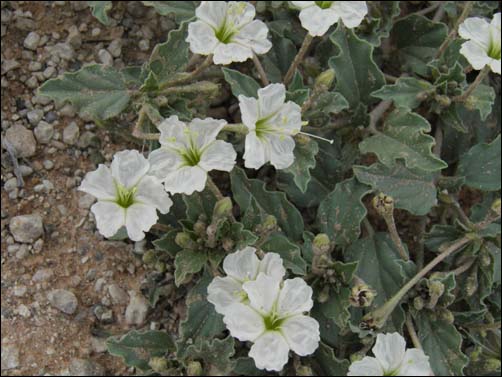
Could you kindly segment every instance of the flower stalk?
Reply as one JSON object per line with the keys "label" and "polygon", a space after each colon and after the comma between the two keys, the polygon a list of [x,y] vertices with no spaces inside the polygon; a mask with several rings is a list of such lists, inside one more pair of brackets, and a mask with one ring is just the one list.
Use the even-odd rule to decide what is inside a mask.
{"label": "flower stalk", "polygon": [[454,27],[450,32],[446,39],[441,45],[437,51],[435,57],[436,59],[440,57],[444,52],[450,43],[457,35],[460,24],[467,18],[473,7],[474,3],[473,1],[469,1],[465,3],[464,8]]}
{"label": "flower stalk", "polygon": [[459,102],[463,102],[467,101],[469,97],[475,90],[487,75],[488,74],[490,70],[490,66],[485,66],[478,74],[476,78],[469,86],[464,93],[460,95],[453,98],[454,101]]}
{"label": "flower stalk", "polygon": [[309,48],[314,38],[313,36],[307,33],[301,46],[291,65],[284,78],[284,86],[288,86],[292,79],[299,65],[308,51]]}
{"label": "flower stalk", "polygon": [[258,57],[254,52],[252,58],[252,59],[256,69],[257,69],[259,76],[263,86],[266,86],[270,84],[270,81],[269,81],[266,73]]}

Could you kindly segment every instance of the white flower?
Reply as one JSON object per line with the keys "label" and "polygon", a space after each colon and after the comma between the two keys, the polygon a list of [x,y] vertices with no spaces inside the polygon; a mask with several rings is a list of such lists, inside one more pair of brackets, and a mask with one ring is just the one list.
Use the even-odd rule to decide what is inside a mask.
{"label": "white flower", "polygon": [[460,36],[467,41],[462,44],[460,52],[467,59],[474,69],[480,70],[488,64],[492,71],[501,75],[501,12],[495,14],[490,24],[485,19],[477,17],[467,18],[460,26],[458,31]]}
{"label": "white flower", "polygon": [[293,5],[301,9],[299,17],[302,25],[312,36],[321,36],[325,34],[329,28],[341,19],[347,28],[354,28],[360,25],[360,24],[368,12],[367,6],[365,1],[292,1]]}
{"label": "white flower", "polygon": [[302,127],[301,114],[301,108],[293,102],[289,101],[285,103],[286,91],[284,84],[271,84],[266,87],[258,90],[258,99],[241,95],[238,96],[243,123],[250,130],[246,137],[244,158],[246,167],[257,169],[269,161],[278,169],[284,169],[290,166],[294,161],[293,151],[295,147],[295,142],[292,136],[298,133]]}
{"label": "white flower", "polygon": [[158,127],[161,133],[159,141],[162,147],[150,153],[149,158],[151,166],[150,173],[162,180],[165,186],[166,191],[173,193],[184,193],[189,195],[196,191],[203,191],[206,185],[207,173],[212,170],[231,171],[235,165],[236,153],[231,144],[220,140],[216,140],[217,135],[225,125],[226,121],[209,118],[203,119],[193,119],[188,126],[179,120],[177,116],[171,116],[163,121]]}
{"label": "white flower", "polygon": [[348,376],[428,376],[433,374],[429,363],[429,359],[422,350],[413,348],[406,350],[406,343],[404,338],[398,333],[392,333],[390,334],[378,334],[376,342],[372,350],[375,357],[364,357],[362,360],[352,363],[349,369]]}
{"label": "white flower", "polygon": [[223,262],[223,268],[227,275],[226,277],[215,277],[208,287],[208,301],[214,305],[217,312],[224,315],[226,311],[232,304],[247,301],[247,295],[242,286],[245,282],[255,280],[260,272],[272,277],[279,281],[284,277],[285,271],[281,257],[276,253],[266,253],[261,262],[256,255],[256,249],[252,247],[247,247],[243,249],[228,255]]}
{"label": "white flower", "polygon": [[250,341],[254,343],[248,355],[253,358],[258,369],[265,369],[269,371],[281,371],[288,360],[290,350],[301,356],[313,354],[318,347],[320,339],[319,325],[316,320],[304,314],[313,307],[312,290],[302,278],[288,279],[282,283],[273,277],[260,273],[256,280],[244,283],[243,288],[248,298],[248,303],[237,303],[230,306],[224,316],[223,320],[231,334],[241,341]]}
{"label": "white flower", "polygon": [[213,63],[225,65],[234,62],[243,62],[252,57],[254,53],[259,54],[266,54],[272,46],[271,42],[267,39],[268,29],[264,22],[255,19],[255,9],[253,5],[247,2],[204,1],[202,1],[196,11],[197,21],[190,23],[188,27],[188,36],[186,40],[190,45],[190,50],[194,53],[204,55],[213,54]]}
{"label": "white flower", "polygon": [[157,209],[164,214],[168,212],[173,203],[157,178],[147,175],[150,165],[147,159],[136,150],[125,150],[115,154],[110,169],[101,163],[95,171],[88,173],[78,189],[94,196],[99,200],[90,208],[95,216],[98,230],[104,236],[108,238],[116,234],[121,227],[125,226],[130,239],[136,241],[142,240],[145,236],[144,232],[148,231],[157,221]]}

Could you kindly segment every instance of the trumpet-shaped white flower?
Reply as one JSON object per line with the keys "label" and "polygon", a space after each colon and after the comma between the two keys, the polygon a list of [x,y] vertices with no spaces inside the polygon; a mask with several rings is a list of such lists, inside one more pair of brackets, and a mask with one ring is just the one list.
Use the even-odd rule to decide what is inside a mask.
{"label": "trumpet-shaped white flower", "polygon": [[422,350],[413,348],[406,350],[406,343],[404,338],[398,333],[392,333],[390,334],[378,334],[376,342],[372,350],[375,357],[364,357],[362,360],[352,363],[349,369],[348,376],[428,376],[433,374],[429,363],[429,359]]}
{"label": "trumpet-shaped white flower", "polygon": [[110,169],[101,163],[96,171],[88,173],[78,189],[94,196],[99,200],[90,208],[95,216],[98,230],[104,237],[113,237],[121,227],[125,226],[130,239],[136,241],[142,240],[145,236],[144,232],[148,231],[158,220],[157,209],[164,214],[168,212],[173,203],[157,178],[147,175],[150,165],[147,159],[136,150],[125,150],[115,154]]}
{"label": "trumpet-shaped white flower", "polygon": [[495,14],[490,24],[485,19],[477,17],[467,18],[460,26],[458,31],[460,36],[467,41],[462,44],[460,52],[467,59],[474,69],[480,70],[487,65],[490,66],[491,70],[496,73],[501,74],[501,12]]}
{"label": "trumpet-shaped white flower", "polygon": [[190,45],[190,50],[194,53],[204,55],[213,54],[213,63],[225,65],[234,62],[243,62],[252,57],[254,53],[259,54],[266,54],[272,46],[271,42],[267,39],[268,28],[261,20],[254,20],[256,11],[253,5],[247,2],[204,1],[203,1],[196,10],[197,21],[190,23],[188,27],[188,36],[186,40]]}
{"label": "trumpet-shaped white flower", "polygon": [[292,136],[298,133],[302,126],[300,106],[291,101],[285,102],[286,90],[284,84],[271,84],[266,87],[258,90],[258,99],[241,95],[238,96],[243,123],[249,130],[246,137],[244,158],[246,167],[257,169],[269,161],[278,169],[284,169],[290,166],[294,161],[293,151],[295,147],[295,142]]}
{"label": "trumpet-shaped white flower", "polygon": [[250,341],[254,343],[248,355],[253,358],[258,369],[265,369],[269,371],[281,371],[288,360],[290,350],[301,356],[311,355],[318,347],[320,339],[319,325],[316,320],[304,314],[313,307],[312,290],[301,278],[290,279],[282,282],[273,277],[260,273],[256,280],[244,283],[242,287],[248,298],[248,303],[237,303],[230,306],[224,316],[223,320],[231,334],[241,341]]}
{"label": "trumpet-shaped white flower", "polygon": [[368,12],[367,6],[365,1],[292,1],[293,5],[301,9],[299,17],[302,25],[312,36],[321,36],[325,34],[329,28],[341,19],[347,28],[354,28],[360,25],[360,24]]}
{"label": "trumpet-shaped white flower", "polygon": [[189,195],[196,191],[203,191],[206,185],[207,173],[212,170],[231,171],[235,165],[236,153],[231,144],[220,140],[216,140],[217,135],[225,125],[226,121],[209,118],[203,119],[193,119],[188,125],[180,121],[177,116],[171,116],[163,121],[158,127],[161,133],[159,141],[162,147],[150,153],[149,158],[151,166],[150,173],[160,179],[164,184],[165,190],[171,193],[184,193]]}
{"label": "trumpet-shaped white flower", "polygon": [[208,287],[208,301],[214,305],[217,312],[224,315],[232,304],[248,301],[247,295],[243,288],[243,284],[248,281],[254,281],[257,277],[259,273],[264,273],[279,281],[284,277],[285,271],[281,257],[276,253],[267,253],[261,261],[256,255],[256,249],[252,247],[248,247],[228,255],[223,262],[223,268],[227,275],[226,277],[215,277]]}

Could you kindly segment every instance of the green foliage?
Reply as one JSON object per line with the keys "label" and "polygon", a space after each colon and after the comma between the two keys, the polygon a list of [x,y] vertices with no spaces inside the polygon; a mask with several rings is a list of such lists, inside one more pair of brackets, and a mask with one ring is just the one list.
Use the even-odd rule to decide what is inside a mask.
{"label": "green foliage", "polygon": [[110,20],[108,16],[108,12],[112,7],[112,1],[87,1],[88,6],[92,9],[92,12],[93,16],[97,18],[101,23],[105,25],[109,25],[110,24]]}
{"label": "green foliage", "polygon": [[190,360],[199,360],[203,361],[204,371],[206,375],[217,373],[221,374],[225,374],[231,371],[235,365],[235,361],[230,358],[234,355],[234,337],[228,336],[223,340],[216,338],[209,340],[201,340],[187,348],[186,355]]}
{"label": "green foliage", "polygon": [[278,253],[284,261],[284,266],[295,274],[302,275],[306,275],[306,267],[307,265],[305,261],[302,257],[300,247],[296,244],[290,241],[287,237],[280,233],[275,233],[270,235],[262,245],[261,247],[263,251]]}
{"label": "green foliage", "polygon": [[230,86],[232,91],[232,94],[236,97],[243,95],[247,97],[252,97],[257,98],[257,92],[260,86],[254,79],[238,71],[223,67],[222,69],[225,79]]}
{"label": "green foliage", "polygon": [[341,360],[336,357],[332,348],[321,342],[320,345],[313,357],[314,368],[318,375],[323,376],[345,376],[348,370],[349,364],[348,360]]}
{"label": "green foliage", "polygon": [[298,143],[294,151],[295,159],[293,164],[288,168],[283,171],[292,175],[295,183],[302,193],[306,191],[311,178],[310,170],[315,167],[316,163],[315,157],[319,150],[317,142],[308,139],[305,143]]}
{"label": "green foliage", "polygon": [[150,6],[154,8],[160,15],[165,16],[170,15],[174,15],[177,23],[180,23],[186,20],[190,19],[195,16],[196,2],[192,1],[141,1],[146,6]]}
{"label": "green foliage", "polygon": [[395,84],[387,85],[372,93],[373,96],[383,100],[392,100],[397,107],[402,107],[410,109],[414,109],[420,105],[422,101],[426,99],[428,94],[432,91],[434,91],[434,86],[427,81],[418,79],[411,77],[404,77],[397,80]]}

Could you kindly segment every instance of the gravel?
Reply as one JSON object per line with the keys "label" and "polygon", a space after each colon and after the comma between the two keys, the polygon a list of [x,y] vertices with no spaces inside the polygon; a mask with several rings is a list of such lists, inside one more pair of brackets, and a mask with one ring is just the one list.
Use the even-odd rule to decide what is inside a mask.
{"label": "gravel", "polygon": [[28,215],[21,215],[11,218],[9,225],[10,230],[14,238],[17,242],[32,243],[44,234],[43,223],[41,216],[37,214],[32,214]]}
{"label": "gravel", "polygon": [[98,53],[98,58],[99,60],[102,64],[110,66],[113,65],[113,58],[109,51],[108,51],[104,49],[100,49]]}
{"label": "gravel", "polygon": [[1,351],[1,370],[5,370],[14,369],[19,366],[19,350],[16,346],[7,344],[2,344]]}
{"label": "gravel", "polygon": [[125,305],[129,302],[129,297],[126,291],[119,286],[118,284],[114,283],[115,284],[110,284],[108,287],[108,292],[111,298],[113,304],[118,305]]}
{"label": "gravel", "polygon": [[41,282],[50,280],[54,274],[52,269],[46,268],[40,268],[42,269],[38,269],[33,276],[32,279],[33,282]]}
{"label": "gravel", "polygon": [[41,38],[39,34],[37,32],[33,31],[28,34],[23,43],[24,47],[30,50],[36,50],[39,44]]}
{"label": "gravel", "polygon": [[71,122],[69,125],[64,128],[63,133],[63,142],[66,144],[70,145],[74,145],[77,141],[79,137],[80,131],[78,126],[75,122]]}
{"label": "gravel", "polygon": [[78,301],[75,295],[71,292],[67,290],[61,289],[55,289],[48,293],[47,297],[52,306],[66,314],[71,314],[75,313],[78,305]]}
{"label": "gravel", "polygon": [[51,140],[53,138],[54,132],[54,126],[51,124],[45,121],[40,121],[34,130],[34,134],[37,141],[42,144],[48,144]]}
{"label": "gravel", "polygon": [[71,361],[69,368],[69,376],[102,376],[106,375],[105,370],[101,365],[93,361],[86,359],[80,359],[76,358]]}
{"label": "gravel", "polygon": [[28,121],[29,121],[31,125],[35,126],[39,124],[39,123],[42,119],[44,115],[44,114],[43,110],[37,109],[36,109],[29,111],[27,114]]}
{"label": "gravel", "polygon": [[12,145],[16,153],[17,157],[30,157],[34,155],[36,151],[36,141],[32,131],[21,125],[17,124],[11,127],[6,131],[5,136],[6,140]]}
{"label": "gravel", "polygon": [[140,294],[139,294],[131,290],[130,295],[130,300],[125,313],[125,320],[126,324],[131,325],[135,325],[139,326],[144,324],[148,313],[149,307],[147,300]]}

